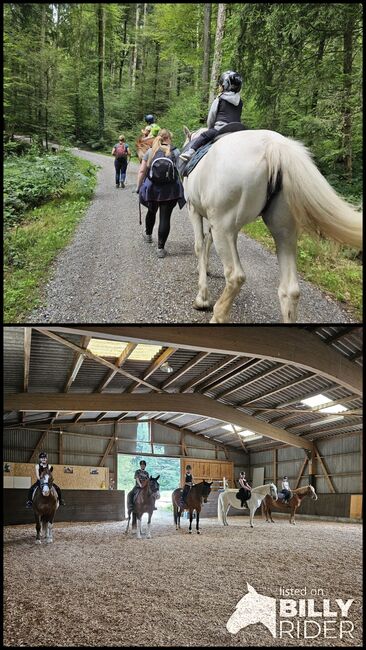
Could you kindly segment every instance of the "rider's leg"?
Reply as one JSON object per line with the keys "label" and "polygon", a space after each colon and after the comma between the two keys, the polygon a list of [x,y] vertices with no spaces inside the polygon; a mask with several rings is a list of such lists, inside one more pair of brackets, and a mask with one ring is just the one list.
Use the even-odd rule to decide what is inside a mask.
{"label": "rider's leg", "polygon": [[39,485],[39,481],[38,480],[29,488],[28,492],[28,496],[26,506],[26,508],[31,508],[32,506],[32,498],[33,492],[37,485]]}
{"label": "rider's leg", "polygon": [[182,160],[186,161],[190,160],[193,155],[198,149],[200,147],[214,139],[217,134],[217,130],[212,128],[207,130],[200,135],[192,141],[190,143],[190,147],[184,152],[179,156]]}
{"label": "rider's leg", "polygon": [[56,491],[58,496],[59,504],[60,506],[64,506],[65,504],[64,500],[63,500],[61,495],[61,491],[59,487],[59,486],[54,483],[53,484],[53,485]]}

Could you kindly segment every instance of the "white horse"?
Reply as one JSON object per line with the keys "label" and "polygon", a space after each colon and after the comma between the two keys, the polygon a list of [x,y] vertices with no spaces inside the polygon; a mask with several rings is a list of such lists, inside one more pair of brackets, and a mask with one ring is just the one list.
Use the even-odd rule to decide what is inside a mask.
{"label": "white horse", "polygon": [[[317,233],[362,250],[362,215],[346,202],[333,190],[312,161],[309,152],[302,143],[268,130],[248,130],[228,134],[218,139],[189,175],[183,179],[185,196],[195,236],[195,252],[198,259],[198,292],[195,302],[196,309],[208,309],[211,305],[207,282],[207,271],[209,251],[213,239],[216,250],[223,264],[226,285],[222,294],[214,305],[211,323],[224,323],[229,321],[231,306],[245,280],[245,274],[240,262],[237,249],[237,237],[241,228],[261,215],[275,240],[280,276],[278,293],[284,322],[296,323],[299,288],[296,271],[296,251],[298,235],[302,229]],[[185,127],[186,143],[205,129],[192,133]],[[280,184],[280,190],[268,201],[268,192],[276,188],[277,180]]]}
{"label": "white horse", "polygon": [[[241,501],[236,497],[237,489],[226,489],[218,495],[218,518],[220,523],[227,526],[228,525],[227,518],[227,513],[230,506],[240,510],[246,509],[241,506]],[[256,487],[251,490],[251,496],[247,501],[250,512],[250,525],[253,529],[253,520],[255,512],[261,504],[266,495],[270,494],[275,501],[277,500],[277,488],[272,482],[264,485]]]}

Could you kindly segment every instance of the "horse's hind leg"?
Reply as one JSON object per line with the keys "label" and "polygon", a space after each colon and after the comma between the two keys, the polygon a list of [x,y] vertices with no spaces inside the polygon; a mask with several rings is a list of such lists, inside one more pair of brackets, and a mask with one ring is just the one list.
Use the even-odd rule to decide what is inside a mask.
{"label": "horse's hind leg", "polygon": [[198,283],[198,293],[194,303],[194,307],[199,310],[209,309],[211,306],[209,296],[207,280],[208,262],[208,258],[212,240],[212,236],[210,228],[205,234],[204,229],[203,218],[194,208],[191,203],[189,206],[189,216],[193,227],[195,240],[195,253],[198,260],[198,272],[199,276]]}
{"label": "horse's hind leg", "polygon": [[245,280],[245,274],[241,265],[237,249],[237,243],[238,231],[228,232],[223,227],[215,227],[212,231],[214,244],[217,252],[223,264],[226,284],[224,291],[214,306],[214,315],[210,322],[213,323],[224,323],[228,322],[233,301],[240,291],[241,287]]}
{"label": "horse's hind leg", "polygon": [[297,319],[297,311],[299,296],[300,295],[296,269],[297,232],[295,222],[283,197],[282,191],[273,200],[263,215],[263,218],[275,241],[280,274],[280,282],[278,292],[283,320],[286,323],[295,323]]}

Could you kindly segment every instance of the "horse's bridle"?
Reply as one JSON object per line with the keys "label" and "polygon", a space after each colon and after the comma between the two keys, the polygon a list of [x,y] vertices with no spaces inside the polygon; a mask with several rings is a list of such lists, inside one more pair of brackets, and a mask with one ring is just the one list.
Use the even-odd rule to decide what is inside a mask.
{"label": "horse's bridle", "polygon": [[[47,473],[48,474],[45,474],[39,479],[41,492],[43,496],[49,496],[51,493],[53,483],[53,479],[51,474]],[[43,489],[46,484],[48,488],[48,494],[45,494]]]}

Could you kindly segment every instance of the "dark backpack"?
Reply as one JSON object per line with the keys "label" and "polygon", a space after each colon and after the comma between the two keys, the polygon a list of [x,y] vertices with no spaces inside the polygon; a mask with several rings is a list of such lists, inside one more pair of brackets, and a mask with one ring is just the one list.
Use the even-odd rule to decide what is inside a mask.
{"label": "dark backpack", "polygon": [[125,159],[127,156],[127,148],[125,144],[118,144],[115,149],[115,155],[116,159]]}
{"label": "dark backpack", "polygon": [[165,156],[163,151],[159,149],[154,156],[152,160],[148,175],[148,178],[157,185],[166,185],[175,182],[178,177],[178,172],[175,163],[170,156]]}

